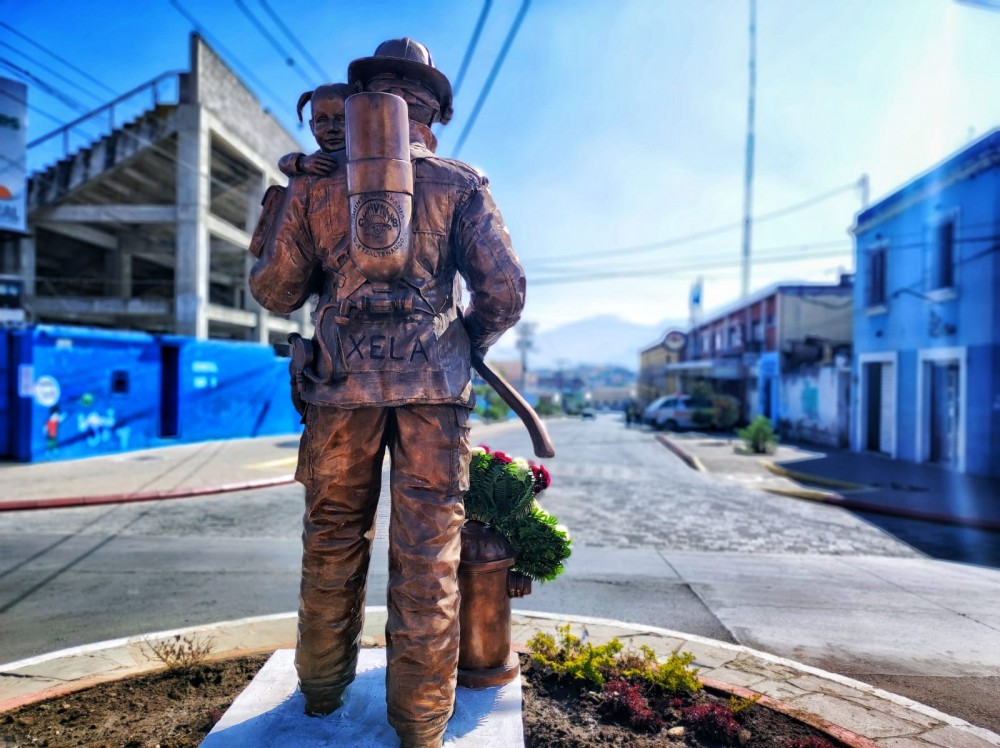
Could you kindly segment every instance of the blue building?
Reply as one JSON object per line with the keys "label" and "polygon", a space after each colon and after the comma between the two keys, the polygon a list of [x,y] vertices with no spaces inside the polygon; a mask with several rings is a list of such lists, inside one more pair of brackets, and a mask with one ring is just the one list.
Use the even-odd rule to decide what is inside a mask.
{"label": "blue building", "polygon": [[0,332],[0,458],[27,462],[75,458],[207,440],[298,433],[301,428],[289,394],[288,359],[277,356],[270,345],[116,330],[42,325]]}
{"label": "blue building", "polygon": [[1000,477],[1000,306],[997,302],[1000,272],[1000,128],[973,143],[860,213],[853,231],[856,239],[856,277],[854,301],[854,359],[855,409],[851,447],[857,451],[873,451],[916,463],[936,463],[954,471]]}

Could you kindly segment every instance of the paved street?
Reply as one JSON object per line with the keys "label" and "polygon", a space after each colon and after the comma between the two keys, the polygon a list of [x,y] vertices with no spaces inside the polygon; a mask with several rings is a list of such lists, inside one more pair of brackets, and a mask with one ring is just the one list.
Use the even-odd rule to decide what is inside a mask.
{"label": "paved street", "polygon": [[[872,682],[996,730],[1000,718],[1000,571],[934,561],[840,508],[769,495],[691,470],[646,432],[625,429],[619,420],[602,416],[595,421],[557,420],[549,424],[559,457],[547,462],[554,484],[541,500],[571,531],[577,545],[565,576],[515,603],[517,608],[598,616],[655,625],[739,643]],[[0,514],[0,663],[82,643],[193,624],[293,610],[297,596],[301,487],[284,486],[203,498]],[[473,438],[514,455],[529,456],[529,441],[517,423],[475,428]],[[384,604],[385,573],[384,510],[371,575],[370,604]]]}

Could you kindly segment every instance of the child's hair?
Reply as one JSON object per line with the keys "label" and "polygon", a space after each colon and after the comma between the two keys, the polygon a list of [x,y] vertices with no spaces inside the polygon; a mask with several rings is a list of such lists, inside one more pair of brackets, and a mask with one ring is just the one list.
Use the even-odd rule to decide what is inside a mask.
{"label": "child's hair", "polygon": [[356,85],[345,83],[330,83],[320,85],[314,90],[304,92],[300,96],[297,105],[297,113],[299,121],[303,122],[303,110],[305,105],[313,99],[319,99],[325,97],[339,97],[345,99],[360,90]]}

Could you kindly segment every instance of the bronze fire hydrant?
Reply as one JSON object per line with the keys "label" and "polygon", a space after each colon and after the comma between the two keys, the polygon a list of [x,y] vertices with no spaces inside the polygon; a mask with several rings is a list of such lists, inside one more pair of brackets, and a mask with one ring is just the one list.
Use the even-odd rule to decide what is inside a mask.
{"label": "bronze fire hydrant", "polygon": [[531,592],[531,578],[509,570],[515,562],[515,554],[507,540],[489,525],[478,521],[470,520],[463,525],[461,557],[458,579],[461,596],[460,613],[460,640],[458,674],[458,685],[470,688],[483,688],[502,685],[511,681],[520,674],[518,656],[511,648],[511,597],[521,597]]}

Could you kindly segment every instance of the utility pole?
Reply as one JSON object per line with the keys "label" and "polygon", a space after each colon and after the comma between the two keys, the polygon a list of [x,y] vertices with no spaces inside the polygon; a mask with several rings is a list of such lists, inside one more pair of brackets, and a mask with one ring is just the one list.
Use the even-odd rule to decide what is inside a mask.
{"label": "utility pole", "polygon": [[755,94],[756,82],[756,0],[749,0],[750,19],[749,24],[749,84],[744,194],[744,222],[742,247],[741,300],[749,295],[752,224],[752,194],[754,147]]}
{"label": "utility pole", "polygon": [[864,210],[869,206],[870,200],[870,182],[868,173],[863,173],[859,179],[857,184],[860,194],[861,209]]}
{"label": "utility pole", "polygon": [[528,352],[534,349],[534,335],[537,327],[536,323],[528,322],[521,322],[516,328],[516,346],[520,353],[521,363],[521,377],[520,388],[522,392],[525,390],[527,382],[528,366]]}

